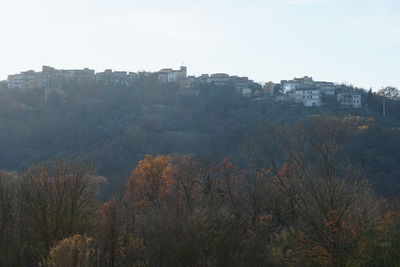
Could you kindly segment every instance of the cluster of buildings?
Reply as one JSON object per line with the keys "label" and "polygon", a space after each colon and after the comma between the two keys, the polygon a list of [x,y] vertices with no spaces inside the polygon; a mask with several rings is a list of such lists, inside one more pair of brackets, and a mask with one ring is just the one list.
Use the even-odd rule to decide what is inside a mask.
{"label": "cluster of buildings", "polygon": [[179,89],[184,90],[208,85],[223,86],[233,86],[239,92],[246,96],[252,96],[255,88],[262,86],[246,77],[231,76],[224,73],[210,74],[212,75],[204,74],[198,77],[187,75],[187,69],[184,65],[178,70],[167,68],[154,73],[144,72],[134,73],[136,72],[116,71],[108,69],[103,72],[96,72],[89,68],[74,70],[60,70],[47,66],[43,66],[41,72],[30,71],[22,72],[18,74],[8,76],[7,83],[10,89],[16,88],[17,89],[26,90],[38,88],[42,89],[57,88],[66,84],[82,83],[87,84],[98,84],[116,86],[128,86],[137,82],[144,77],[151,77],[156,82],[160,84],[173,83],[179,84]]}
{"label": "cluster of buildings", "polygon": [[261,90],[262,86],[247,77],[231,76],[227,74],[223,73],[218,73],[214,74],[202,74],[200,77],[190,76],[180,82],[180,87],[185,89],[190,88],[196,87],[207,86],[212,84],[219,87],[224,86],[229,86],[233,88],[238,92],[244,95],[244,96],[251,97],[257,89]]}
{"label": "cluster of buildings", "polygon": [[181,70],[174,70],[170,68],[159,70],[161,71],[157,72],[157,79],[159,83],[171,83],[178,82],[187,78],[187,69],[185,66],[181,66],[180,69]]}
{"label": "cluster of buildings", "polygon": [[251,80],[247,77],[231,76],[227,74],[223,73],[210,74],[203,74],[198,77],[194,76],[187,76],[187,67],[181,67],[180,70],[166,69],[157,72],[157,81],[160,83],[178,83],[181,90],[188,90],[194,88],[198,88],[202,86],[206,86],[213,85],[221,87],[222,86],[230,86],[234,87],[237,91],[245,96],[249,97],[253,95],[255,88],[261,89],[261,85],[258,84]]}
{"label": "cluster of buildings", "polygon": [[36,72],[32,70],[13,75],[9,75],[7,80],[8,88],[26,90],[39,88],[41,89],[52,88],[56,88],[63,85],[73,83],[77,83],[92,84],[99,83],[111,85],[128,85],[137,81],[139,77],[137,73],[121,71],[113,71],[109,69],[103,72],[95,73],[95,71],[87,68],[83,69],[60,70],[47,66],[43,66],[41,72]]}
{"label": "cluster of buildings", "polygon": [[70,83],[98,84],[114,86],[128,86],[137,82],[144,78],[151,78],[153,82],[160,84],[174,83],[179,85],[179,89],[183,91],[189,91],[194,88],[199,88],[212,85],[219,86],[228,86],[245,96],[260,98],[271,97],[277,101],[290,101],[298,103],[308,107],[317,107],[323,105],[325,101],[334,100],[338,102],[342,105],[357,108],[361,108],[362,103],[360,94],[354,91],[342,90],[340,86],[330,82],[314,81],[311,77],[295,78],[292,80],[283,80],[277,84],[270,82],[266,83],[263,87],[247,77],[231,76],[224,73],[208,74],[204,74],[197,77],[187,75],[187,69],[184,65],[177,70],[166,68],[154,73],[146,72],[137,72],[115,71],[108,69],[103,72],[96,72],[89,68],[74,70],[60,70],[47,66],[42,66],[42,72],[28,71],[13,75],[8,76],[7,83],[8,88],[14,88],[24,90],[39,88],[44,89],[48,91]]}
{"label": "cluster of buildings", "polygon": [[315,81],[310,77],[306,76],[302,78],[295,78],[292,80],[282,80],[280,84],[274,84],[271,89],[279,88],[276,93],[276,99],[279,101],[287,100],[302,104],[308,107],[317,107],[323,105],[325,101],[334,100],[343,106],[347,106],[355,108],[361,108],[362,104],[361,95],[354,91],[348,90],[343,90],[342,86],[329,82]]}

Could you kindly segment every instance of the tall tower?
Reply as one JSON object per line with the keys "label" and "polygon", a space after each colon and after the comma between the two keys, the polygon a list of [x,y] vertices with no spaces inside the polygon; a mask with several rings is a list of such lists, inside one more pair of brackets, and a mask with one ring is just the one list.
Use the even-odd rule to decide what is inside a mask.
{"label": "tall tower", "polygon": [[186,78],[187,76],[187,67],[186,66],[182,66],[180,67],[180,71],[181,73],[183,78]]}

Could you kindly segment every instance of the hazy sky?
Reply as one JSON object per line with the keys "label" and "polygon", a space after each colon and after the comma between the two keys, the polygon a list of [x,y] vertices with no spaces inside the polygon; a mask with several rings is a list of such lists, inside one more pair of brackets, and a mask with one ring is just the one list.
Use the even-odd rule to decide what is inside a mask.
{"label": "hazy sky", "polygon": [[43,64],[65,69],[89,67],[101,71],[107,68],[132,71],[143,70],[155,71],[165,67],[177,68],[183,64],[187,65],[189,74],[225,72],[230,74],[245,75],[257,81],[278,81],[306,75],[312,76],[317,80],[345,82],[361,87],[378,89],[383,86],[393,85],[400,88],[400,0],[201,0],[61,0],[0,0],[0,28],[1,32],[0,47],[0,79],[6,79],[7,75],[30,69],[39,70]]}

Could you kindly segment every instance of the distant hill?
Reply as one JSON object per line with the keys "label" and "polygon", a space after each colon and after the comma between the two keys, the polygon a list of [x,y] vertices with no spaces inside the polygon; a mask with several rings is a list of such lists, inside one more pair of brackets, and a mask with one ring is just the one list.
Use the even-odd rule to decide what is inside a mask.
{"label": "distant hill", "polygon": [[313,115],[359,116],[373,119],[369,128],[351,141],[348,145],[348,154],[353,162],[362,167],[381,193],[388,193],[400,192],[400,130],[399,123],[400,105],[396,100],[388,103],[389,116],[384,118],[380,114],[381,106],[379,97],[371,93],[362,93],[366,107],[361,109],[343,108],[334,104],[317,107],[304,107],[298,104],[283,102],[275,102],[270,98],[265,98],[258,101],[241,95],[234,88],[228,87],[205,86],[199,89],[197,94],[182,94],[176,84],[158,84],[149,82],[137,84],[131,87],[66,85],[50,93],[47,97],[47,101],[43,103],[44,91],[39,89],[25,90],[7,89],[3,86],[0,95],[0,168],[10,170],[20,170],[36,162],[50,160],[61,157],[72,158],[81,158],[93,162],[98,168],[100,174],[109,178],[113,186],[117,186],[121,178],[129,175],[137,162],[147,154],[196,154],[215,159],[240,154],[245,140],[258,124],[290,124],[309,118]]}

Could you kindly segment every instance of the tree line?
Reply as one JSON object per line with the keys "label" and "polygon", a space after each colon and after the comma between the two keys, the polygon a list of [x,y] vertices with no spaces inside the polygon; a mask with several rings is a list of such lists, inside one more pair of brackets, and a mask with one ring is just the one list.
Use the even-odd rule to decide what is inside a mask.
{"label": "tree line", "polygon": [[396,199],[383,198],[376,195],[363,170],[353,165],[344,152],[347,141],[368,127],[368,120],[360,117],[324,117],[318,116],[308,121],[289,126],[262,125],[247,139],[240,158],[227,158],[217,160],[195,155],[146,155],[136,166],[120,191],[105,202],[99,200],[99,186],[107,182],[105,178],[97,175],[94,166],[80,161],[61,160],[33,165],[21,173],[0,172],[0,261],[2,266],[239,266],[398,266],[400,257],[399,206]]}
{"label": "tree line", "polygon": [[[81,159],[94,162],[98,168],[98,174],[109,178],[111,184],[102,192],[102,196],[113,195],[124,182],[124,177],[128,176],[133,168],[132,164],[139,161],[147,154],[195,154],[217,159],[228,157],[243,159],[240,155],[244,141],[257,125],[267,123],[277,125],[297,123],[314,115],[359,116],[373,119],[365,131],[357,133],[348,144],[346,154],[351,156],[352,164],[363,167],[380,195],[396,195],[400,190],[400,184],[396,181],[400,173],[399,162],[400,137],[399,125],[400,103],[397,99],[395,89],[386,89],[378,94],[360,90],[365,106],[361,109],[343,108],[336,103],[316,108],[309,108],[285,102],[274,102],[272,98],[258,101],[244,97],[236,92],[234,88],[210,86],[197,88],[198,95],[184,94],[179,91],[176,84],[156,84],[148,80],[131,87],[65,84],[62,88],[55,88],[43,104],[44,92],[40,90],[0,90],[0,150],[5,152],[0,154],[0,169],[23,171],[31,164],[56,158]],[[386,118],[382,116],[383,97],[380,95],[385,95]],[[242,166],[244,162],[236,162]]]}

